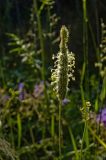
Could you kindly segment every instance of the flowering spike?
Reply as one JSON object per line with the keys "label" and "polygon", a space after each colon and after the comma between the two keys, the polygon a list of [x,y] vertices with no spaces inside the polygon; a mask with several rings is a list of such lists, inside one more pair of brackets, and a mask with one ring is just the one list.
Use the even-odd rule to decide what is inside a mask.
{"label": "flowering spike", "polygon": [[60,50],[57,55],[57,59],[54,64],[54,69],[52,70],[52,74],[51,78],[52,80],[52,84],[58,96],[59,100],[63,100],[65,97],[67,93],[68,85],[68,84],[70,77],[73,79],[74,79],[73,75],[75,64],[75,58],[73,53],[69,53],[68,46],[67,46],[69,35],[68,29],[64,26],[63,25],[60,31],[60,39],[61,37],[60,46]]}

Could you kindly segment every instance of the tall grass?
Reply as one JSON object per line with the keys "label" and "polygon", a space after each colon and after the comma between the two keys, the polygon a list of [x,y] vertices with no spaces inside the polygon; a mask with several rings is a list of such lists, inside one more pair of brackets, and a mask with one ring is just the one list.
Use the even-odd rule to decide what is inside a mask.
{"label": "tall grass", "polygon": [[[85,115],[86,113],[85,118],[86,116],[84,124],[84,130],[82,138],[81,151],[81,160],[83,157],[83,153],[82,153],[84,142],[86,143],[86,147],[89,148],[89,136],[88,129],[87,114],[86,102],[86,98],[89,98],[89,86],[88,82],[89,76],[88,72],[89,74],[88,67],[88,24],[87,9],[87,2],[86,0],[82,0],[83,4],[82,2],[83,6],[83,50],[84,60],[82,68],[81,79],[80,87],[81,91],[82,105],[84,109]],[[87,91],[87,95],[86,93]]]}
{"label": "tall grass", "polygon": [[[69,52],[68,45],[69,35],[68,27],[64,26],[60,29],[60,36],[55,35],[57,34],[55,28],[58,21],[58,18],[52,9],[54,4],[54,0],[45,0],[41,1],[37,0],[33,0],[32,3],[31,15],[33,16],[33,26],[26,35],[22,38],[14,34],[7,34],[12,38],[8,46],[10,50],[9,55],[5,56],[0,61],[0,76],[2,87],[0,89],[0,160],[14,159],[23,160],[21,159],[36,160],[70,160],[68,159],[77,160],[100,160],[98,159],[104,160],[106,149],[106,133],[105,124],[103,120],[103,106],[105,109],[106,91],[106,69],[105,65],[106,55],[105,57],[106,49],[106,28],[104,24],[102,24],[101,40],[101,44],[99,47],[96,43],[96,39],[92,29],[92,26],[89,19],[88,14],[87,0],[82,0],[83,20],[82,18],[83,30],[83,42],[82,40],[83,48],[83,61],[80,78],[80,89],[75,89],[69,81],[70,77],[74,81],[74,75],[75,59],[74,54]],[[97,59],[96,67],[98,67],[98,75],[93,72],[93,76],[97,76],[100,78],[94,79],[94,85],[98,84],[92,88],[90,93],[90,80],[91,82],[89,71],[90,71],[89,56],[89,43],[88,41],[89,37],[88,32],[90,32],[92,43]],[[49,73],[48,64],[52,69],[51,58],[51,54],[55,53],[54,46],[59,40],[58,36],[60,39],[59,51],[55,60],[54,57],[54,68],[52,71],[52,76],[49,80]],[[8,68],[7,73],[3,72],[11,62],[13,67],[11,73]],[[24,86],[20,92],[17,84],[21,82],[24,83]],[[24,93],[22,100],[20,97],[21,91]],[[8,13],[10,8],[4,13],[9,17]],[[11,5],[11,3],[7,1],[7,5]],[[8,83],[12,83],[14,85],[8,85]],[[63,103],[66,100],[68,104]],[[101,107],[101,113],[98,112]],[[9,86],[13,87],[8,90]],[[52,87],[50,83],[52,79]],[[101,119],[97,120],[98,116]],[[65,98],[68,97],[69,101]],[[16,150],[17,154],[13,151]],[[45,16],[47,19],[43,19]]]}

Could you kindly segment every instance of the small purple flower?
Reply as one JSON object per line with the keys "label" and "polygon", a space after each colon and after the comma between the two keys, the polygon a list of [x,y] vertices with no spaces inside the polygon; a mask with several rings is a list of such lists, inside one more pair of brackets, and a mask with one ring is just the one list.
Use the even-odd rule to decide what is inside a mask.
{"label": "small purple flower", "polygon": [[62,104],[63,106],[69,103],[70,101],[70,100],[66,98],[62,100]]}
{"label": "small purple flower", "polygon": [[34,93],[38,93],[39,91],[39,85],[35,85],[34,89]]}
{"label": "small purple flower", "polygon": [[19,95],[19,100],[23,100],[25,96],[24,89],[24,83],[19,83],[18,87]]}
{"label": "small purple flower", "polygon": [[40,84],[36,84],[34,88],[34,92],[33,93],[34,97],[37,97],[45,95],[44,94],[44,82],[42,80]]}
{"label": "small purple flower", "polygon": [[22,83],[19,83],[18,88],[19,91],[22,91],[24,87],[24,83],[20,82]]}
{"label": "small purple flower", "polygon": [[101,109],[100,113],[97,115],[96,119],[97,123],[101,123],[104,124],[105,128],[106,126],[106,108],[102,108],[104,109]]}

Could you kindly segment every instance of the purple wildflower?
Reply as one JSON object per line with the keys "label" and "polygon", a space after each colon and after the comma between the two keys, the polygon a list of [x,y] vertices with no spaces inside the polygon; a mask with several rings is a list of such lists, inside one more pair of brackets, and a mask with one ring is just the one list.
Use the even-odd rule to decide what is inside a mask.
{"label": "purple wildflower", "polygon": [[19,91],[23,90],[24,85],[25,84],[21,82],[20,84],[19,82],[18,89]]}
{"label": "purple wildflower", "polygon": [[39,85],[35,85],[34,89],[34,93],[38,93],[39,91]]}
{"label": "purple wildflower", "polygon": [[24,83],[19,83],[18,87],[19,95],[19,100],[23,100],[25,96],[24,89]]}
{"label": "purple wildflower", "polygon": [[106,108],[102,108],[104,109],[101,109],[100,113],[97,115],[96,119],[97,123],[102,123],[106,128]]}
{"label": "purple wildflower", "polygon": [[62,100],[62,104],[63,106],[69,103],[70,101],[70,100],[66,98]]}
{"label": "purple wildflower", "polygon": [[36,84],[34,88],[34,92],[33,93],[34,97],[36,97],[43,96],[44,92],[44,84],[42,80],[40,84]]}

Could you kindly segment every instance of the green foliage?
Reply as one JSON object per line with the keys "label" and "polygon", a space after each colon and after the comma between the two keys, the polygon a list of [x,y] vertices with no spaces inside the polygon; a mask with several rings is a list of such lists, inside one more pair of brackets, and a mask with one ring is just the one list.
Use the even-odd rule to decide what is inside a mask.
{"label": "green foliage", "polygon": [[[74,1],[72,5],[74,7],[75,2],[75,8],[71,10],[67,10],[70,5],[66,5],[66,9],[61,5],[65,2],[62,0],[60,5],[59,0],[36,0],[23,2],[13,0],[15,1],[2,1],[0,7],[0,12],[1,13],[2,2],[4,5],[3,11],[3,16],[0,14],[1,22],[0,40],[1,38],[0,49],[1,58],[0,61],[0,160],[61,160],[91,160],[104,160],[106,157],[106,116],[105,112],[106,104],[106,27],[102,21],[101,30],[102,28],[101,35],[96,35],[93,31],[94,29],[90,18],[91,13],[94,9],[97,17],[97,9],[92,8],[90,5],[94,6],[95,2],[92,0],[92,2],[84,0],[82,2]],[[69,78],[74,79],[75,55],[69,52],[70,48],[69,24],[67,27],[63,26],[60,31],[60,37],[57,35],[58,29],[63,22],[71,23],[71,31],[72,37],[71,46],[71,50],[76,50],[76,69],[75,73],[76,81],[70,83]],[[57,47],[60,40],[59,49],[52,74],[52,81],[53,87],[51,86],[50,71],[52,67],[52,55],[57,53]],[[75,20],[77,13],[80,18],[81,27]],[[61,15],[58,11],[62,10],[64,14],[61,18],[57,16],[57,13]],[[100,46],[95,42],[99,42],[97,37],[101,36]],[[73,39],[77,39],[78,44],[73,44]],[[78,60],[82,63],[79,67]],[[14,10],[14,6],[16,9],[16,16]],[[20,17],[27,17],[27,20]],[[96,64],[94,57],[96,57],[97,61]],[[80,34],[81,39],[77,38]],[[92,16],[94,21],[95,17],[96,16]],[[54,86],[55,92],[52,91]],[[94,64],[97,66],[95,70]],[[69,99],[66,99],[66,94]],[[102,113],[104,107],[104,114]],[[71,0],[68,2],[71,4]],[[83,29],[81,28],[83,23]],[[97,33],[99,30],[97,27]],[[89,11],[89,6],[91,7]],[[56,98],[58,97],[60,101]]]}
{"label": "green foliage", "polygon": [[[40,72],[41,66],[41,61],[38,59],[37,58],[38,54],[36,54],[35,45],[36,44],[32,43],[33,42],[34,42],[34,38],[33,40],[31,43],[30,41],[30,40],[27,36],[25,39],[21,39],[17,36],[14,34],[8,34],[8,36],[9,36],[11,40],[8,44],[11,48],[9,54],[10,52],[10,57],[14,57],[14,59],[13,63],[15,63],[14,72],[15,72],[16,71],[16,67],[18,67],[17,73],[14,75],[14,73],[12,74],[19,80],[17,81],[24,81],[28,82],[29,79],[32,83],[36,80],[34,80],[37,75],[39,75],[38,72]],[[29,35],[32,37],[33,37],[33,35]],[[26,77],[29,77],[27,80]],[[33,75],[31,74],[30,73],[33,73]],[[29,71],[29,74],[28,72],[26,71]],[[18,62],[17,60],[18,58]]]}

